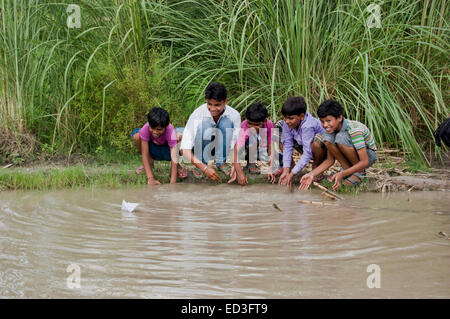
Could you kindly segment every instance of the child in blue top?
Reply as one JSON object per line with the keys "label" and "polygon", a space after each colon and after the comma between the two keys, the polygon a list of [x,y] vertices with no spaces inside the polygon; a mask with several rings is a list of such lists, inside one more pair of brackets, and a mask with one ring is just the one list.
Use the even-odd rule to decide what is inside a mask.
{"label": "child in blue top", "polygon": [[[323,161],[325,154],[325,147],[321,139],[321,133],[325,132],[319,119],[313,117],[310,113],[306,111],[307,106],[304,97],[290,97],[284,103],[281,111],[284,117],[281,141],[283,149],[283,172],[279,180],[279,185],[287,185],[291,187],[293,176],[300,172],[309,162],[312,158],[314,161],[313,168],[317,167]],[[301,148],[302,154],[300,159],[291,172],[291,166],[294,141],[296,141]]]}

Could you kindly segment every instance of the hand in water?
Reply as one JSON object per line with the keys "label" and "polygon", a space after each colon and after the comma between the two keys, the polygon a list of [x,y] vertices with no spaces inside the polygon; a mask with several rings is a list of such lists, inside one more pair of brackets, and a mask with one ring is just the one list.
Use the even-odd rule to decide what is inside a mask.
{"label": "hand in water", "polygon": [[153,178],[148,178],[148,185],[160,185],[160,182],[157,180]]}
{"label": "hand in water", "polygon": [[274,174],[273,174],[271,169],[269,169],[268,175],[268,179],[273,185],[275,182],[276,178]]}
{"label": "hand in water", "polygon": [[278,184],[282,186],[286,186],[288,184],[288,180],[289,172],[288,170],[283,169],[283,172],[279,179]]}
{"label": "hand in water", "polygon": [[231,168],[230,178],[231,177],[228,183],[232,183],[233,182],[237,179],[239,185],[244,186],[245,186],[249,183],[248,182],[246,175],[244,173],[238,174],[235,169],[233,165]]}
{"label": "hand in water", "polygon": [[303,175],[300,181],[300,185],[298,189],[300,190],[304,190],[308,189],[311,184],[312,184],[314,177],[311,173],[310,173]]}
{"label": "hand in water", "polygon": [[230,176],[230,180],[226,183],[231,183],[235,181],[237,177],[236,171],[234,167],[234,166],[231,167]]}

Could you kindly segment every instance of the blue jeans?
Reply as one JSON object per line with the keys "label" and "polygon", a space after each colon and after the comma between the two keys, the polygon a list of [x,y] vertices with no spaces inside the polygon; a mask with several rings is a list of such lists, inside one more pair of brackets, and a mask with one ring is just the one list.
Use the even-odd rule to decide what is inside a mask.
{"label": "blue jeans", "polygon": [[[232,120],[227,117],[221,117],[218,123],[215,123],[212,119],[208,118],[203,119],[203,120],[197,128],[195,135],[194,146],[194,154],[196,158],[201,159],[202,163],[208,164],[208,161],[215,159],[216,165],[219,166],[226,162],[226,159],[230,152],[234,126]],[[200,152],[200,146],[201,148],[201,155]]]}

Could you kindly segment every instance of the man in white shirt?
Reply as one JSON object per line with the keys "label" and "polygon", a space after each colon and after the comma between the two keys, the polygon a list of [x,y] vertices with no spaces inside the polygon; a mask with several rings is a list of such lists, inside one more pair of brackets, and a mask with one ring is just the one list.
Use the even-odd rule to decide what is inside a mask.
{"label": "man in white shirt", "polygon": [[206,87],[205,94],[206,103],[197,108],[190,116],[184,130],[180,148],[184,157],[189,161],[195,165],[194,177],[201,178],[204,174],[213,181],[219,181],[220,178],[214,168],[207,166],[209,160],[214,159],[218,168],[229,177],[231,166],[225,161],[237,140],[241,123],[240,114],[234,109],[228,105],[227,91],[224,85],[216,82],[212,82]]}

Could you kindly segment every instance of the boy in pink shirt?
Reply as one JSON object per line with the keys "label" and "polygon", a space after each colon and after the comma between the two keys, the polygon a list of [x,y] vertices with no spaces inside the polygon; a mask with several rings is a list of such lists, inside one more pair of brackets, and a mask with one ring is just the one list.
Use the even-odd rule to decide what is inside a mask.
{"label": "boy in pink shirt", "polygon": [[234,155],[233,165],[231,173],[231,179],[227,182],[230,183],[237,179],[240,185],[245,186],[248,182],[244,172],[238,161],[238,156],[244,158],[242,153],[245,152],[245,158],[249,172],[255,174],[259,174],[260,170],[256,164],[256,160],[268,162],[269,166],[269,172],[268,177],[273,183],[276,177],[272,172],[272,165],[274,156],[274,149],[272,143],[272,131],[274,127],[273,122],[268,119],[268,112],[265,106],[261,103],[253,103],[246,109],[246,120],[241,123],[241,128],[234,150]]}
{"label": "boy in pink shirt", "polygon": [[178,164],[177,143],[182,139],[182,128],[175,129],[170,120],[168,112],[160,107],[156,107],[151,109],[148,115],[148,122],[140,129],[133,130],[132,137],[135,145],[142,155],[142,159],[143,165],[136,170],[137,175],[146,172],[148,184],[153,185],[157,185],[161,183],[154,178],[152,171],[154,160],[163,160],[172,162],[170,184],[176,183],[177,176],[184,179],[187,175],[187,171]]}

